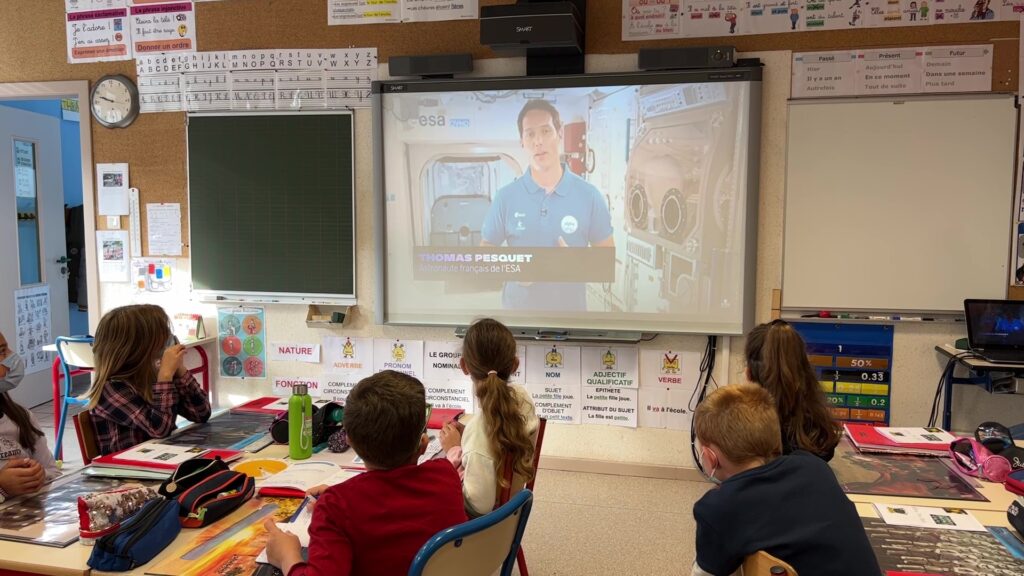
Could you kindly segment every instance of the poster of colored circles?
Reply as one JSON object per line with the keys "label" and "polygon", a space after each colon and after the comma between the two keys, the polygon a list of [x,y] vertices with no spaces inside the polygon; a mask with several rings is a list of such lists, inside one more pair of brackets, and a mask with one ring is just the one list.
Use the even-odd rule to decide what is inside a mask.
{"label": "poster of colored circles", "polygon": [[266,378],[266,338],[265,313],[263,308],[251,307],[226,307],[218,309],[218,339],[220,375],[226,378]]}

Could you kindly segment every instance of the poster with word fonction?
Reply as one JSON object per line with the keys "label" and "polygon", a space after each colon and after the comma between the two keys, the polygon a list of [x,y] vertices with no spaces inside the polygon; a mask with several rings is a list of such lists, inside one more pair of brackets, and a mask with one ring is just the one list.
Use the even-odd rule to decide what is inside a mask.
{"label": "poster with word fonction", "polygon": [[48,369],[52,364],[52,355],[41,348],[45,345],[53,343],[50,309],[50,293],[48,284],[16,289],[14,293],[15,305],[15,337],[8,340],[9,344],[14,341],[13,347],[25,364],[25,373],[30,374]]}
{"label": "poster with word fonction", "polygon": [[278,343],[271,343],[269,349],[269,359],[273,361],[293,361],[316,364],[320,363],[320,344],[302,343]]}
{"label": "poster with word fonction", "polygon": [[316,397],[322,397],[324,387],[323,387],[320,379],[313,377],[296,377],[274,377],[273,382],[273,393],[275,396],[286,397],[291,396],[293,392],[293,387],[299,385],[306,385],[309,396]]}
{"label": "poster with word fonction", "polygon": [[893,325],[860,325],[804,322],[792,324],[805,340],[809,360],[830,404],[833,415],[837,420],[845,422],[861,422],[888,426],[890,418],[891,392],[892,383]]}
{"label": "poster with word fonction", "polygon": [[221,377],[230,378],[257,378],[261,379],[266,377],[266,337],[265,312],[263,308],[255,307],[218,307],[218,334],[219,368]]}
{"label": "poster with word fonction", "polygon": [[423,380],[423,360],[424,342],[420,340],[382,339],[375,339],[373,351],[373,372],[380,372],[386,370],[392,370],[404,373],[419,379]]}
{"label": "poster with word fonction", "polygon": [[527,354],[526,387],[534,401],[538,416],[547,418],[549,422],[572,423],[579,423],[581,402],[581,349],[577,346],[563,346],[559,344],[550,345],[527,345]]}
{"label": "poster with word fonction", "polygon": [[131,40],[128,19],[128,10],[124,8],[67,12],[66,20],[67,61],[72,64],[77,63],[128,60],[132,59]]}
{"label": "poster with word fonction", "polygon": [[372,338],[366,338],[347,336],[331,337],[322,338],[324,373],[347,374],[355,373],[368,374],[373,372],[374,344]]}

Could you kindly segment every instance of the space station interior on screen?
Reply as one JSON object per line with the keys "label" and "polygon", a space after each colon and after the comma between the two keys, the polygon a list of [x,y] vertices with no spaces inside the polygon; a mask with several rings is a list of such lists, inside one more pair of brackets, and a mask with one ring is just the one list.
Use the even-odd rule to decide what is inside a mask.
{"label": "space station interior on screen", "polygon": [[501,311],[504,318],[553,315],[582,316],[614,326],[647,325],[670,319],[701,318],[714,322],[739,323],[742,309],[750,86],[746,82],[462,92],[385,94],[382,103],[387,239],[388,308],[393,319],[462,321],[485,312]]}

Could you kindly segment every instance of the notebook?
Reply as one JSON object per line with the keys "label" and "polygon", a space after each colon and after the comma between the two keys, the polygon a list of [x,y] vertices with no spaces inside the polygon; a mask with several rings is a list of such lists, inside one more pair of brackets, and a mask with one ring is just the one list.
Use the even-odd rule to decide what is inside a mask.
{"label": "notebook", "polygon": [[966,322],[968,329],[968,342],[970,350],[980,357],[990,362],[1005,364],[1024,364],[1024,301],[1017,301],[986,299],[968,299],[964,301]]}

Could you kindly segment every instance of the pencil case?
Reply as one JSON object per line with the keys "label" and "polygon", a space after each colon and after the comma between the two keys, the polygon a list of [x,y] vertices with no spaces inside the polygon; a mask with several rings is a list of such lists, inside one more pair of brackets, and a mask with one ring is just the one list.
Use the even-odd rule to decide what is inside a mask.
{"label": "pencil case", "polygon": [[150,561],[173,541],[180,532],[181,528],[178,518],[178,502],[158,498],[149,501],[135,514],[125,521],[114,531],[100,538],[96,541],[87,563],[93,570],[108,571],[127,571]]}
{"label": "pencil case", "polygon": [[229,470],[228,465],[219,457],[213,458],[194,458],[181,463],[167,480],[162,483],[158,491],[160,495],[168,499],[175,499],[190,488],[216,473]]}
{"label": "pencil case", "polygon": [[85,545],[92,545],[96,539],[116,531],[122,522],[137,512],[149,501],[159,497],[155,489],[136,483],[126,483],[118,488],[79,496],[77,503],[79,515],[80,541]]}
{"label": "pencil case", "polygon": [[214,473],[180,494],[177,499],[180,508],[179,513],[181,525],[186,528],[196,528],[205,526],[229,514],[251,498],[255,492],[255,479],[243,473],[229,470]]}

